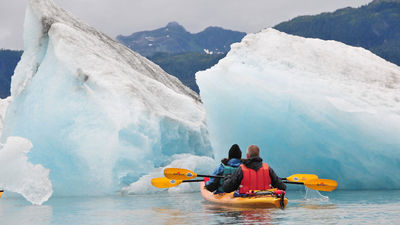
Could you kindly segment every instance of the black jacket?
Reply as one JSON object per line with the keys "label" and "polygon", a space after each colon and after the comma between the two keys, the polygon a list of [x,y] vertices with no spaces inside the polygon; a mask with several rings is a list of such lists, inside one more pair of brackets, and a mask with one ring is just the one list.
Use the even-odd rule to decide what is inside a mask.
{"label": "black jacket", "polygon": [[[228,193],[231,192],[235,191],[240,188],[239,187],[243,178],[243,173],[241,167],[239,167],[232,175],[224,178],[223,185],[223,190]],[[271,180],[271,185],[275,188],[277,188],[281,190],[286,190],[286,186],[279,177],[275,174],[274,170],[270,167],[269,168],[269,173]],[[251,169],[256,170],[256,171],[262,167],[262,158],[258,157],[254,157],[247,160],[243,163],[247,168]]]}

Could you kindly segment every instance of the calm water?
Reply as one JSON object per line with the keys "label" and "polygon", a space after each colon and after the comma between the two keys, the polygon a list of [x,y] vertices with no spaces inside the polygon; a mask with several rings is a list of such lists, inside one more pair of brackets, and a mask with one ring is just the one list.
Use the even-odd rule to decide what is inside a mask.
{"label": "calm water", "polygon": [[171,194],[164,193],[155,195],[91,197],[52,198],[42,206],[33,206],[21,198],[7,197],[0,199],[0,225],[14,224],[18,225],[29,224],[42,225],[51,224],[183,224],[400,224],[400,191],[337,191],[326,194],[330,200],[305,200],[305,191],[289,191],[287,195],[289,199],[289,204],[285,210],[275,209],[261,209],[247,210],[223,208],[204,202],[199,193]]}

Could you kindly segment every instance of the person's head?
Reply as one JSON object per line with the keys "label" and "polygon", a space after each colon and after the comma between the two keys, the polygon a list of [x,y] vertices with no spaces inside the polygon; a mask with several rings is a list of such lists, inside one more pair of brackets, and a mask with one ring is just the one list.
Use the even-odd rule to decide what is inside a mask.
{"label": "person's head", "polygon": [[248,159],[254,157],[259,157],[259,155],[260,151],[258,146],[254,145],[249,145],[251,146],[248,146],[246,154],[246,156]]}
{"label": "person's head", "polygon": [[241,159],[242,155],[242,153],[238,145],[237,144],[233,144],[235,145],[232,145],[229,151],[229,159],[235,158],[240,159]]}

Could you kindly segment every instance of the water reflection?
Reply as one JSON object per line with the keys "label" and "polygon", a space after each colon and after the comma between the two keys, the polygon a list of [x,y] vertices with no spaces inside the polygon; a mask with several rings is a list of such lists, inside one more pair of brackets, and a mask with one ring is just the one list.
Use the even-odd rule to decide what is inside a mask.
{"label": "water reflection", "polygon": [[236,208],[206,203],[202,203],[206,214],[210,214],[216,218],[220,218],[220,224],[271,224],[271,212],[281,209],[265,209],[243,208]]}
{"label": "water reflection", "polygon": [[330,199],[326,197],[323,198],[319,198],[303,199],[299,199],[290,201],[291,204],[288,206],[293,207],[298,207],[308,209],[320,210],[327,209],[335,209],[338,207],[337,204],[334,203],[328,200]]}
{"label": "water reflection", "polygon": [[52,224],[52,218],[53,210],[51,206],[44,205],[40,206],[36,206],[29,203],[24,202],[24,200],[17,200],[13,202],[10,202],[6,200],[2,199],[2,201],[0,204],[0,225],[13,224],[35,224],[48,225]]}
{"label": "water reflection", "polygon": [[317,210],[330,209],[334,209],[338,208],[336,204],[326,204],[310,203],[312,204],[308,203],[302,203],[298,205],[298,207],[302,207],[303,208]]}
{"label": "water reflection", "polygon": [[160,220],[164,220],[163,223],[163,224],[167,225],[180,224],[190,224],[190,221],[186,218],[190,218],[191,217],[190,213],[184,213],[180,210],[164,208],[161,208],[153,207],[152,210],[155,215],[155,217],[160,218],[158,219],[155,219],[153,216],[153,221],[156,220],[162,219]]}
{"label": "water reflection", "polygon": [[303,195],[292,193],[289,197],[290,201],[286,209],[247,209],[218,206],[204,201],[199,193],[146,195],[130,196],[81,197],[53,198],[42,206],[34,206],[22,198],[0,198],[0,225],[8,225],[21,224],[25,225],[72,224],[98,225],[121,224],[240,224],[363,224],[399,224],[400,200],[400,191],[393,191],[383,197],[371,191],[366,192],[339,192],[330,194],[328,201],[305,200]]}
{"label": "water reflection", "polygon": [[336,224],[335,220],[336,221],[341,221],[340,216],[336,213],[339,206],[331,202],[322,200],[314,200],[316,199],[310,200],[305,199],[301,200],[297,200],[291,201],[290,205],[286,208],[285,213],[279,216],[286,221],[291,221],[290,224],[294,221],[299,224],[308,224],[312,221],[319,221],[318,225],[319,224]]}

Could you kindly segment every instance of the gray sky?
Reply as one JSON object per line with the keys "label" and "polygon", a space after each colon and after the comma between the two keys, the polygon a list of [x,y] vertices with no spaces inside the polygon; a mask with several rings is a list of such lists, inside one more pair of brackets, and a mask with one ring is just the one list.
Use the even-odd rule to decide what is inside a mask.
{"label": "gray sky", "polygon": [[[312,15],[349,6],[356,7],[367,4],[373,0],[53,0],[59,5],[66,9],[96,28],[114,38],[119,34],[127,35],[137,31],[148,30],[164,27],[168,22],[175,21],[179,23],[192,33],[198,32],[209,26],[219,26],[229,29],[247,32],[256,32],[279,23],[300,15]],[[0,48],[15,49],[23,49],[23,21],[27,0],[0,0]]]}

